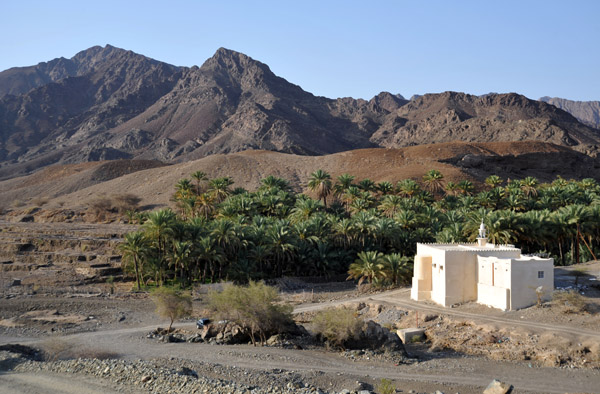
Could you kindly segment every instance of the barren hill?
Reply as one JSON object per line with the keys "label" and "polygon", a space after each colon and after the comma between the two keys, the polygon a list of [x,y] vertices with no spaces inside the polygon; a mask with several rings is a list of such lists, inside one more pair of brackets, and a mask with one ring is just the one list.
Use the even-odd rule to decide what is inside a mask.
{"label": "barren hill", "polygon": [[[446,143],[394,149],[363,149],[322,156],[306,156],[266,151],[246,151],[233,154],[217,154],[193,161],[168,166],[156,167],[156,163],[150,162],[137,163],[133,161],[105,162],[50,167],[37,174],[0,182],[0,200],[8,204],[18,199],[27,206],[33,198],[48,197],[50,209],[61,206],[73,208],[88,206],[92,200],[101,195],[132,193],[142,198],[142,204],[148,208],[168,205],[176,182],[198,170],[205,171],[209,177],[229,176],[235,181],[234,185],[253,190],[258,187],[262,178],[272,175],[288,179],[296,190],[303,191],[310,174],[321,167],[335,177],[343,173],[355,175],[357,180],[368,178],[377,182],[385,180],[395,182],[402,179],[411,178],[418,180],[430,169],[438,169],[445,175],[445,179],[455,181],[470,179],[479,185],[489,174],[496,174],[504,178],[522,178],[532,175],[543,181],[553,180],[557,175],[579,179],[599,174],[600,161],[568,148],[546,143],[532,142],[498,143]],[[123,176],[116,176],[116,168],[122,168]]]}
{"label": "barren hill", "polygon": [[362,148],[393,148],[440,142],[462,141],[477,142],[534,140],[575,147],[580,151],[595,153],[600,142],[600,131],[579,123],[573,116],[551,105],[515,94],[493,94],[480,97],[454,92],[419,96],[409,101],[399,95],[383,92],[369,100],[346,98],[333,99],[318,97],[275,75],[267,65],[238,52],[221,48],[200,67],[177,67],[108,45],[82,51],[71,59],[58,59],[30,67],[10,69],[0,73],[0,180],[27,174],[48,165],[119,159],[149,159],[172,163],[198,159],[213,154],[222,154],[251,150],[265,150],[304,155],[322,155]]}
{"label": "barren hill", "polygon": [[571,114],[581,122],[589,126],[600,129],[600,101],[575,101],[556,97],[552,98],[546,96],[539,99],[539,100],[553,105]]}

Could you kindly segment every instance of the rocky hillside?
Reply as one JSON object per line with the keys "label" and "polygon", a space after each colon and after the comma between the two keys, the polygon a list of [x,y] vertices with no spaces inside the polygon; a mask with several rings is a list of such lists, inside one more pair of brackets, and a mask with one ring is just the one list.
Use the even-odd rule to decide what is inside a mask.
{"label": "rocky hillside", "polygon": [[539,100],[553,105],[571,114],[581,122],[589,126],[600,129],[600,101],[574,101],[555,97],[553,98],[546,96],[539,99]]}
{"label": "rocky hillside", "polygon": [[107,46],[90,48],[69,59],[58,59],[32,67],[14,68],[0,73],[0,180],[22,175],[51,164],[120,159],[148,159],[175,162],[198,159],[212,154],[237,152],[252,149],[267,150],[304,155],[321,155],[361,148],[399,147],[438,142],[461,141],[477,142],[535,140],[576,147],[580,150],[592,152],[600,141],[599,131],[579,123],[573,116],[551,105],[515,94],[494,94],[481,97],[452,92],[415,96],[410,102],[399,95],[383,92],[369,100],[348,98],[332,99],[317,97],[275,75],[268,66],[241,53],[221,48],[200,67],[185,68],[168,65],[122,49]]}
{"label": "rocky hillside", "polygon": [[[521,179],[531,175],[542,181],[553,181],[558,174],[567,179],[593,177],[600,182],[600,161],[566,147],[546,143],[524,142],[465,143],[461,142],[424,145],[394,149],[362,149],[321,156],[309,156],[257,150],[228,154],[218,154],[169,166],[157,166],[157,162],[120,160],[116,161],[51,166],[32,175],[0,181],[0,211],[30,212],[40,206],[45,210],[68,209],[86,209],[100,196],[129,193],[141,197],[140,205],[146,209],[169,205],[175,183],[198,170],[206,172],[209,178],[228,176],[234,180],[234,186],[254,190],[260,185],[260,180],[270,175],[288,179],[296,191],[310,192],[304,188],[311,173],[319,169],[327,170],[334,178],[344,173],[352,174],[359,180],[368,178],[376,182],[387,181],[395,182],[409,178],[420,180],[429,169],[439,169],[448,181],[470,180],[480,186],[488,175],[495,174],[505,179]],[[35,218],[43,221],[63,220],[58,217]]]}

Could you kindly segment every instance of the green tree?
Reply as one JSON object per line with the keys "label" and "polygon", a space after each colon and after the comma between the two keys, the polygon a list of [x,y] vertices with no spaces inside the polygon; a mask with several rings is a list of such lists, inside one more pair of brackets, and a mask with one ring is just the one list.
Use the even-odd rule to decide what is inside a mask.
{"label": "green tree", "polygon": [[423,181],[425,185],[425,189],[434,194],[442,192],[444,190],[444,186],[443,182],[444,176],[440,171],[431,169],[423,177]]}
{"label": "green tree", "polygon": [[325,206],[327,206],[327,197],[331,194],[332,188],[332,183],[330,174],[320,169],[311,174],[308,184],[308,187],[311,191],[316,192],[318,199],[322,199]]}
{"label": "green tree", "polygon": [[150,246],[148,241],[143,232],[134,232],[125,234],[124,238],[124,242],[119,245],[119,249],[123,254],[123,259],[125,263],[129,262],[133,263],[137,286],[137,291],[141,290],[141,284],[142,268],[143,262],[149,252]]}
{"label": "green tree", "polygon": [[350,265],[348,272],[348,279],[359,279],[358,284],[359,286],[365,281],[371,284],[375,284],[381,282],[381,280],[385,278],[386,274],[384,269],[383,256],[382,252],[372,251],[364,251],[359,253],[358,252],[358,257],[353,264]]}

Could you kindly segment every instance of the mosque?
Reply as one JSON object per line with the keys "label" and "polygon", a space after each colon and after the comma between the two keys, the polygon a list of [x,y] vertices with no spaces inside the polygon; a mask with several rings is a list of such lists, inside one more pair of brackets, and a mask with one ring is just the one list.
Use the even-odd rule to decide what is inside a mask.
{"label": "mosque", "polygon": [[542,300],[550,300],[554,287],[553,259],[522,255],[521,250],[513,245],[497,245],[487,242],[486,229],[482,220],[476,244],[433,244],[417,243],[417,252],[414,263],[414,275],[412,279],[411,299],[419,301],[429,300],[446,307],[470,301],[507,311],[527,307],[536,303],[540,294]]}

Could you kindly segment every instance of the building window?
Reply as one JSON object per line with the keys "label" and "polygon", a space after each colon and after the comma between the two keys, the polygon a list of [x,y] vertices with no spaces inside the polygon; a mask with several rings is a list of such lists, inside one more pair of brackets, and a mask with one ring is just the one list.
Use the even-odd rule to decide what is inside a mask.
{"label": "building window", "polygon": [[544,271],[538,271],[538,279],[540,279],[544,278]]}
{"label": "building window", "polygon": [[437,265],[435,264],[433,264],[433,268],[436,268]]}
{"label": "building window", "polygon": [[445,268],[442,266],[440,266],[440,270],[443,270]]}

